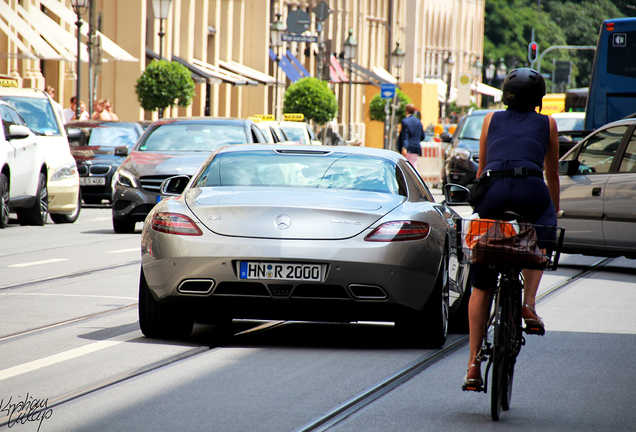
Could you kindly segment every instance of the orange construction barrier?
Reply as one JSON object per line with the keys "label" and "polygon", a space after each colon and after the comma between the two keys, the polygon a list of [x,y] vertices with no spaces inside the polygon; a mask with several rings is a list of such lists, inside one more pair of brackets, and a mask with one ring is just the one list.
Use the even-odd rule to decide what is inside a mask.
{"label": "orange construction barrier", "polygon": [[416,168],[422,178],[429,186],[436,187],[441,187],[442,183],[443,157],[443,152],[442,143],[433,141],[429,142],[421,142],[422,157],[418,157]]}

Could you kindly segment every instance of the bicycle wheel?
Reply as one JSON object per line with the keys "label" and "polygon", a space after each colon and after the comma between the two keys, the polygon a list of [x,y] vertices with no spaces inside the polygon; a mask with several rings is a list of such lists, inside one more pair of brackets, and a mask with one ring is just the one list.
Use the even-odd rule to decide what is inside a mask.
{"label": "bicycle wheel", "polygon": [[506,345],[504,337],[505,333],[504,327],[505,325],[503,311],[503,307],[498,304],[494,324],[494,331],[492,351],[491,399],[491,417],[496,422],[499,418],[502,406],[502,401],[505,396],[507,386],[506,361],[507,363],[506,349]]}
{"label": "bicycle wheel", "polygon": [[514,369],[516,362],[516,358],[519,352],[521,345],[521,337],[522,333],[521,320],[521,297],[522,283],[512,283],[509,287],[512,294],[508,296],[507,301],[506,316],[508,316],[505,340],[507,344],[506,349],[507,356],[506,365],[506,369],[504,373],[507,378],[505,392],[502,396],[501,402],[503,410],[508,410],[510,406],[512,392]]}

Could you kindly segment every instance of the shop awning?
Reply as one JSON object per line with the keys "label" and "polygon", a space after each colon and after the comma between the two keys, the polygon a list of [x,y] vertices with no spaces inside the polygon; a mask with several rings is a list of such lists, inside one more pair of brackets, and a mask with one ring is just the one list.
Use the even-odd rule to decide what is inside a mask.
{"label": "shop awning", "polygon": [[397,79],[390,74],[387,70],[381,67],[377,66],[373,66],[372,68],[372,72],[382,79],[386,81],[388,83],[396,84],[398,83]]}
{"label": "shop awning", "polygon": [[234,61],[225,61],[219,60],[219,66],[224,69],[230,72],[241,75],[250,79],[266,85],[274,85],[276,81],[275,78],[268,75],[267,74]]}
{"label": "shop awning", "polygon": [[[14,10],[5,1],[0,1],[0,18],[6,22],[1,21],[0,29],[5,32],[10,39],[16,44],[25,57],[54,60],[75,61],[75,55],[68,52],[68,50],[60,48],[60,52],[56,51],[51,44],[50,44],[37,32]],[[20,41],[18,36],[21,36],[31,46],[30,50],[26,45]],[[14,27],[15,33],[9,28]],[[61,45],[56,43],[58,47]]]}
{"label": "shop awning", "polygon": [[288,49],[286,54],[288,58],[291,62],[293,64],[303,77],[309,77],[311,76],[307,70],[298,59],[294,56],[290,50],[289,51]]}
{"label": "shop awning", "polygon": [[192,77],[195,82],[199,84],[203,83],[216,84],[221,84],[223,81],[219,78],[216,77],[209,74],[192,64],[174,55],[173,54],[172,59],[185,66],[191,71]]}
{"label": "shop awning", "polygon": [[[301,78],[301,74],[297,71],[290,61],[286,56],[281,56],[280,60],[278,64],[285,74],[292,82],[296,82]],[[270,59],[276,62],[276,55],[270,47],[269,51]]]}
{"label": "shop awning", "polygon": [[473,84],[472,83],[471,88],[481,94],[488,95],[493,97],[495,102],[501,101],[502,96],[503,92],[500,90],[480,82],[481,83]]}
{"label": "shop awning", "polygon": [[[107,37],[103,33],[97,32],[95,33],[101,36],[101,40],[104,56],[104,60],[131,61],[139,61],[138,59],[131,55],[122,48]],[[40,0],[40,4],[45,7],[58,17],[64,22],[75,28],[75,24],[77,16],[73,11],[65,6],[58,0]],[[80,30],[83,36],[88,36],[89,24],[82,20],[83,24]],[[76,41],[75,36],[72,39]]]}
{"label": "shop awning", "polygon": [[333,53],[330,57],[330,62],[329,69],[331,81],[335,83],[348,83],[349,79],[337,58]]}
{"label": "shop awning", "polygon": [[202,71],[202,72],[220,80],[224,83],[231,84],[237,86],[252,85],[256,86],[259,82],[246,77],[229,71],[217,66],[209,64],[197,59],[193,59],[191,63]]}
{"label": "shop awning", "polygon": [[356,63],[352,63],[351,65],[354,69],[354,73],[365,80],[370,84],[378,86],[383,83],[389,83],[392,82],[375,73],[361,66]]}

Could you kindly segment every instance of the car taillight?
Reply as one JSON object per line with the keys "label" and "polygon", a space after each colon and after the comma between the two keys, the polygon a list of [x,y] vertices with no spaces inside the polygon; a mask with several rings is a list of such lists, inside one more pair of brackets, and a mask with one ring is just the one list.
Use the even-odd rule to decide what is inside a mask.
{"label": "car taillight", "polygon": [[173,213],[168,213],[162,212],[154,215],[151,224],[152,229],[159,232],[170,234],[180,235],[201,236],[203,231],[188,217],[184,215]]}
{"label": "car taillight", "polygon": [[430,231],[430,225],[424,222],[412,221],[391,221],[383,224],[373,230],[370,234],[365,237],[365,241],[386,242],[417,240],[423,239],[427,237]]}

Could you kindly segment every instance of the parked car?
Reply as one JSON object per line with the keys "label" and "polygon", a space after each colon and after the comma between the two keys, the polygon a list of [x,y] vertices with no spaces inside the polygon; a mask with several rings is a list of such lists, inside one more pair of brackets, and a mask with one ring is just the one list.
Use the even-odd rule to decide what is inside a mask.
{"label": "parked car", "polygon": [[76,161],[80,178],[80,185],[82,200],[87,204],[101,204],[103,200],[110,202],[112,198],[112,189],[111,185],[113,174],[124,159],[124,146],[127,152],[132,148],[143,133],[142,126],[135,122],[116,122],[97,120],[88,120],[84,121],[72,121],[65,125],[69,139],[72,154]]}
{"label": "parked car", "polygon": [[20,225],[45,225],[48,215],[47,168],[44,153],[38,140],[15,109],[4,101],[0,101],[0,116],[2,123],[0,130],[0,228],[5,228],[9,223],[11,213],[16,211]]}
{"label": "parked car", "polygon": [[470,110],[468,114],[461,118],[450,140],[447,135],[441,139],[449,143],[444,155],[445,159],[443,175],[443,184],[451,183],[458,184],[465,186],[470,186],[475,179],[478,168],[479,160],[479,140],[484,119],[487,113],[501,110],[490,109],[488,110]]}
{"label": "parked car", "polygon": [[636,259],[636,147],[636,119],[627,119],[614,122],[601,127],[582,140],[560,160],[560,181],[561,189],[559,225],[566,228],[563,248],[563,252],[601,256],[625,256]]}
{"label": "parked car", "polygon": [[[322,142],[317,138],[316,134],[311,125],[304,121],[296,114],[285,114],[285,120],[279,122],[279,127],[284,133],[288,141],[298,145],[322,145]],[[298,120],[290,120],[288,119],[298,118]]]}
{"label": "parked car", "polygon": [[192,175],[210,153],[223,146],[245,143],[266,143],[265,137],[253,121],[245,119],[200,117],[161,119],[150,126],[130,152],[123,149],[120,154],[126,157],[114,175],[112,181],[112,220],[115,233],[134,233],[136,223],[143,220],[157,202],[161,200],[160,186],[165,179],[177,175]]}
{"label": "parked car", "polygon": [[280,127],[279,122],[275,121],[255,121],[256,124],[263,133],[266,139],[267,143],[278,143],[288,141],[287,137]]}
{"label": "parked car", "polygon": [[183,337],[189,335],[194,322],[221,323],[237,318],[351,322],[359,320],[391,321],[413,340],[437,347],[443,345],[447,332],[449,312],[458,309],[466,289],[467,270],[455,254],[457,214],[449,207],[435,202],[429,190],[405,158],[393,151],[361,147],[319,147],[276,145],[242,145],[222,148],[211,154],[192,178],[178,176],[165,181],[161,193],[174,196],[155,205],[145,221],[142,236],[142,263],[139,300],[140,327],[147,337]]}
{"label": "parked car", "polygon": [[52,100],[44,91],[30,88],[4,87],[0,86],[0,100],[4,100],[13,106],[36,136],[41,148],[44,153],[47,167],[48,211],[52,220],[56,223],[72,223],[76,221],[81,211],[81,200],[78,175],[75,160],[71,154],[66,132],[61,119],[52,105]]}

